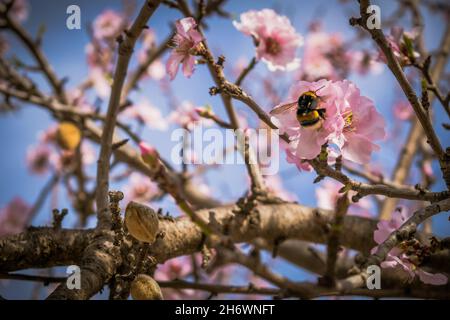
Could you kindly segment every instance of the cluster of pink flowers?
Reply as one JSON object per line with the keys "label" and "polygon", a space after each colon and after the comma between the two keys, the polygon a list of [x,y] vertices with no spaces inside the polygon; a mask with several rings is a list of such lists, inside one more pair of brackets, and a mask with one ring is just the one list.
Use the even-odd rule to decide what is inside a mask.
{"label": "cluster of pink flowers", "polygon": [[189,78],[194,73],[195,58],[195,54],[201,45],[203,38],[201,34],[196,30],[197,24],[192,17],[187,17],[176,22],[176,33],[173,39],[174,45],[175,46],[166,64],[166,70],[172,80],[176,77],[180,64],[182,64],[182,70],[184,75]]}
{"label": "cluster of pink flowers", "polygon": [[306,35],[303,61],[298,75],[298,79],[309,81],[315,81],[322,78],[326,78],[330,80],[337,80],[345,78],[351,70],[361,74],[365,74],[370,71],[375,72],[381,71],[381,64],[374,59],[369,53],[364,51],[350,50],[346,47],[343,37],[340,33],[328,33],[322,30],[320,24],[314,24],[307,36]]}
{"label": "cluster of pink flowers", "polygon": [[347,80],[333,82],[324,79],[316,82],[310,82],[300,81],[291,88],[290,99],[284,103],[296,103],[300,95],[307,91],[315,91],[319,97],[319,107],[325,110],[324,119],[319,128],[302,127],[296,117],[296,108],[292,108],[283,113],[276,114],[272,117],[273,121],[280,129],[281,134],[286,133],[290,138],[290,143],[285,148],[287,153],[288,161],[302,167],[304,159],[314,159],[320,154],[322,146],[326,144],[336,147],[343,158],[361,164],[369,163],[372,152],[380,148],[373,141],[384,138],[385,134],[384,128],[385,124],[383,117],[378,113],[372,101],[361,95],[359,89],[351,82]]}
{"label": "cluster of pink flowers", "polygon": [[[406,273],[411,281],[417,276],[423,283],[435,285],[445,285],[449,279],[443,274],[439,273],[433,274],[426,271],[413,263],[407,254],[405,254],[401,248],[395,246],[388,254],[385,260],[381,264],[381,268],[399,268]],[[377,225],[377,229],[374,233],[374,239],[377,244],[383,243],[389,236],[394,231],[401,227],[412,214],[405,207],[399,207],[392,215],[391,219],[389,221],[385,220],[380,221]],[[374,247],[370,253],[374,254],[378,247]]]}
{"label": "cluster of pink flowers", "polygon": [[29,205],[20,198],[16,197],[9,203],[4,207],[0,209],[0,237],[4,237],[22,232],[25,227],[29,223],[30,215],[32,211]]}
{"label": "cluster of pink flowers", "polygon": [[282,71],[289,71],[297,69],[300,64],[300,60],[296,56],[297,49],[303,44],[303,40],[302,36],[298,34],[287,17],[278,15],[274,10],[268,9],[264,9],[260,11],[251,10],[240,15],[240,22],[233,21],[234,26],[240,31],[247,35],[253,37],[256,45],[256,58],[265,62],[271,71],[281,70]]}
{"label": "cluster of pink flowers", "polygon": [[153,129],[163,131],[168,129],[168,123],[161,113],[159,109],[151,104],[148,100],[144,99],[139,102],[131,106],[126,108],[121,114],[121,116],[131,119],[135,119],[141,124]]}

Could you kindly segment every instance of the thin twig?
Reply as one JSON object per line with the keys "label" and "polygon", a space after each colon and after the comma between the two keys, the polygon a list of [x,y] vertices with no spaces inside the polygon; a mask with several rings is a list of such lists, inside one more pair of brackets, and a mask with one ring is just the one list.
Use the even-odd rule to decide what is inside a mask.
{"label": "thin twig", "polygon": [[66,103],[67,101],[63,88],[63,81],[60,81],[54,72],[51,66],[42,52],[26,31],[14,18],[10,17],[8,13],[3,13],[7,24],[7,25],[13,33],[14,33],[19,37],[26,47],[30,52],[37,62],[40,68],[44,74],[50,85],[62,103]]}
{"label": "thin twig", "polygon": [[118,39],[119,44],[118,49],[118,60],[114,74],[113,81],[106,119],[102,134],[100,152],[97,164],[97,174],[96,199],[98,222],[98,227],[108,227],[111,222],[108,206],[109,173],[110,165],[110,159],[112,152],[112,143],[117,114],[118,114],[121,100],[121,95],[128,67],[135,43],[138,38],[146,26],[148,20],[158,7],[162,0],[148,0],[142,7],[138,16],[129,30],[125,32],[124,39]]}
{"label": "thin twig", "polygon": [[256,58],[254,57],[253,57],[248,66],[242,70],[242,71],[235,82],[235,85],[240,86],[242,86],[241,85],[243,81],[253,68],[256,66],[257,62]]}

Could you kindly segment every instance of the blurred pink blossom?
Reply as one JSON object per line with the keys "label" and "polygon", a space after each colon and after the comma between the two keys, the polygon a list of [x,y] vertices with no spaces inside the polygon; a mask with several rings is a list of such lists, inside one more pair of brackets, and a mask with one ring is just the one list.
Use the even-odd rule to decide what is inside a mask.
{"label": "blurred pink blossom", "polygon": [[233,77],[238,77],[244,69],[248,66],[249,62],[247,58],[243,56],[240,56],[237,61],[233,64],[232,69],[232,73]]}
{"label": "blurred pink blossom", "polygon": [[398,119],[403,121],[411,119],[414,114],[414,112],[411,105],[408,101],[402,100],[396,103],[395,103],[393,108],[394,116]]}
{"label": "blurred pink blossom", "polygon": [[[142,41],[142,45],[138,53],[137,57],[140,64],[144,64],[151,53],[151,50],[155,47],[156,43],[156,35],[154,29],[146,29],[143,34]],[[148,67],[144,76],[148,76],[150,78],[158,81],[162,79],[166,76],[166,70],[164,65],[160,59],[157,59],[151,63]]]}
{"label": "blurred pink blossom", "polygon": [[303,60],[298,77],[298,79],[310,81],[315,81],[324,78],[331,80],[339,80],[345,78],[350,71],[353,71],[364,75],[368,72],[379,73],[382,69],[381,63],[377,62],[376,59],[366,52],[357,50],[350,50],[344,40],[340,33],[328,33],[323,31],[320,23],[316,23],[310,30],[305,40],[305,46]]}
{"label": "blurred pink blossom", "polygon": [[[182,256],[180,257],[174,258],[167,261],[156,269],[154,276],[156,281],[170,281],[178,279],[182,279],[192,274],[193,271],[192,266],[192,261],[191,257],[187,256]],[[200,299],[204,298],[204,294],[202,294],[198,291],[190,289],[179,290],[170,288],[162,288],[163,295],[165,299],[169,300],[192,299]]]}
{"label": "blurred pink blossom", "polygon": [[139,102],[125,109],[122,114],[124,117],[135,119],[141,123],[153,129],[164,131],[168,128],[168,124],[166,120],[161,113],[159,109],[152,105],[147,99],[144,99]]}
{"label": "blurred pink blossom", "polygon": [[[415,278],[416,274],[422,282],[426,284],[437,285],[445,285],[448,280],[446,276],[440,273],[432,274],[422,269],[418,266],[412,263],[408,256],[398,247],[394,247],[387,255],[386,259],[381,264],[382,268],[400,268],[409,275],[411,281]],[[374,233],[374,239],[377,244],[383,243],[389,236],[393,232],[402,226],[412,214],[404,207],[399,207],[392,215],[390,221],[382,220],[377,224],[377,228]],[[378,245],[371,250],[372,255],[377,252]]]}
{"label": "blurred pink blossom", "polygon": [[93,25],[93,29],[94,37],[98,40],[111,40],[118,36],[125,22],[123,16],[115,11],[111,10],[105,10],[94,20]]}
{"label": "blurred pink blossom", "polygon": [[124,203],[129,203],[127,202],[133,201],[145,203],[149,202],[152,198],[158,194],[158,187],[155,183],[151,181],[149,177],[137,172],[134,172],[129,176],[128,183],[124,188],[123,192],[124,190],[125,199]]}
{"label": "blurred pink blossom", "polygon": [[67,91],[67,96],[70,104],[77,107],[77,110],[85,112],[92,112],[94,111],[94,107],[90,104],[88,102],[86,96],[85,96],[83,91],[78,88],[74,88],[72,89]]}
{"label": "blurred pink blossom", "polygon": [[101,70],[107,70],[111,71],[113,67],[113,62],[112,60],[113,56],[113,52],[108,46],[102,45],[96,42],[90,42],[85,47],[85,51],[87,63],[90,68],[98,68]]}
{"label": "blurred pink blossom", "polygon": [[269,191],[274,193],[277,196],[286,201],[297,201],[297,196],[293,193],[289,192],[288,190],[284,188],[282,178],[278,175],[267,175],[269,176],[265,176],[265,183]]}
{"label": "blurred pink blossom", "polygon": [[303,40],[302,36],[298,34],[287,17],[279,15],[272,9],[264,9],[260,11],[251,10],[240,15],[241,22],[233,21],[234,26],[240,31],[247,35],[252,36],[255,41],[256,47],[256,58],[266,63],[270,71],[282,70],[283,71],[291,71],[298,68],[300,64],[300,59],[296,58],[296,51],[303,44]]}
{"label": "blurred pink blossom", "polygon": [[[28,1],[24,0],[16,0],[12,1],[12,6],[9,10],[9,15],[14,19],[19,22],[23,22],[24,21],[28,18],[29,14],[29,6]],[[11,3],[11,0],[0,0],[0,3],[4,4]]]}
{"label": "blurred pink blossom", "polygon": [[168,117],[169,122],[175,123],[184,128],[191,130],[197,124],[206,126],[210,126],[214,123],[212,120],[203,118],[198,114],[198,109],[195,105],[188,101],[183,101],[178,108],[170,113]]}
{"label": "blurred pink blossom", "polygon": [[432,161],[428,159],[424,161],[422,165],[422,169],[425,175],[430,178],[434,177],[432,165]]}
{"label": "blurred pink blossom", "polygon": [[325,78],[330,79],[338,79],[335,69],[332,64],[330,60],[324,56],[319,54],[306,54],[305,52],[304,58],[301,69],[301,72],[299,78],[303,80],[313,80]]}
{"label": "blurred pink blossom", "polygon": [[87,166],[93,164],[97,161],[97,156],[93,144],[85,140],[82,141],[81,147],[82,163]]}
{"label": "blurred pink blossom", "polygon": [[177,31],[173,39],[175,46],[166,64],[166,70],[172,80],[176,77],[180,63],[183,64],[182,70],[184,75],[189,78],[194,73],[195,58],[193,54],[193,51],[197,50],[203,38],[199,32],[195,29],[197,25],[195,21],[192,17],[187,17],[176,22],[176,29]]}
{"label": "blurred pink blossom", "polygon": [[47,173],[50,168],[52,164],[50,159],[54,156],[52,149],[48,145],[44,144],[38,144],[35,146],[30,146],[27,151],[26,158],[27,165],[31,172],[38,174],[43,174]]}
{"label": "blurred pink blossom", "polygon": [[[325,180],[316,190],[317,207],[328,210],[335,210],[337,201],[339,197],[343,195],[338,192],[344,185],[340,183],[333,180]],[[366,217],[371,217],[371,203],[367,198],[363,198],[356,202],[351,201],[352,205],[349,207],[348,214],[351,215]],[[349,195],[350,200],[357,192],[350,190]]]}
{"label": "blurred pink blossom", "polygon": [[26,226],[29,220],[32,213],[31,207],[23,200],[19,197],[16,197],[4,207],[0,209],[0,237],[4,237],[22,232]]}
{"label": "blurred pink blossom", "polygon": [[45,130],[39,132],[38,135],[38,141],[41,143],[46,144],[50,144],[55,143],[58,127],[56,124],[52,124],[54,125],[51,125]]}
{"label": "blurred pink blossom", "polygon": [[332,59],[336,61],[337,57],[342,55],[343,51],[342,49],[343,41],[341,35],[338,33],[327,33],[321,30],[321,26],[317,25],[314,29],[309,32],[305,40],[305,46],[302,65],[300,72],[299,79],[314,81],[322,78],[326,78],[332,80],[338,80],[339,78],[336,68],[340,66],[341,63],[333,63]]}
{"label": "blurred pink blossom", "polygon": [[349,59],[350,63],[350,69],[362,75],[365,75],[369,73],[376,74],[380,74],[383,70],[383,66],[381,62],[377,61],[377,57],[372,55],[368,52],[364,51],[350,51],[347,55]]}
{"label": "blurred pink blossom", "polygon": [[111,90],[111,86],[107,76],[103,70],[99,68],[95,67],[90,69],[89,77],[97,94],[100,98],[105,99],[109,98]]}
{"label": "blurred pink blossom", "polygon": [[148,66],[146,74],[150,77],[150,78],[157,81],[161,80],[165,77],[166,73],[166,71],[165,67],[163,63],[160,59],[158,59]]}

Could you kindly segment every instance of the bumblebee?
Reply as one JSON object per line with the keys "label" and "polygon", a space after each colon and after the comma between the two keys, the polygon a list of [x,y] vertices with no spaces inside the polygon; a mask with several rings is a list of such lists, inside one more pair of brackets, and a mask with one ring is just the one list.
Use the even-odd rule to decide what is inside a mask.
{"label": "bumblebee", "polygon": [[314,91],[306,91],[300,95],[297,102],[290,103],[282,105],[271,111],[270,114],[274,115],[286,112],[293,109],[293,108],[297,108],[296,117],[301,126],[305,128],[312,129],[318,129],[322,125],[322,121],[325,120],[325,113],[326,109],[322,108],[319,108],[319,103],[321,98],[316,94],[322,87]]}

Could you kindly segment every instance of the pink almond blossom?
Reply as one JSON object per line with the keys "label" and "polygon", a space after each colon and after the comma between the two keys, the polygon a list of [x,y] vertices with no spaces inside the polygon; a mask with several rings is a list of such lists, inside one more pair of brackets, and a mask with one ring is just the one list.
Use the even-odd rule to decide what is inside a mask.
{"label": "pink almond blossom", "polygon": [[[15,0],[12,2],[12,6],[9,10],[9,15],[14,19],[19,22],[23,22],[28,18],[29,14],[29,5],[27,1],[25,0]],[[11,2],[11,0],[0,0],[0,3],[5,4]]]}
{"label": "pink almond blossom", "polygon": [[86,112],[93,112],[95,111],[93,106],[89,103],[85,94],[84,95],[84,91],[79,88],[74,88],[72,89],[67,91],[67,95],[69,102],[72,106],[76,106],[79,111]]}
{"label": "pink almond blossom", "polygon": [[366,75],[369,73],[375,74],[380,74],[383,70],[383,64],[377,60],[377,57],[370,53],[366,51],[349,51],[347,55],[350,61],[350,68],[354,71],[361,75]]}
{"label": "pink almond blossom", "polygon": [[296,156],[295,151],[297,148],[299,141],[298,139],[293,141],[288,144],[283,140],[281,138],[280,142],[280,146],[286,153],[286,160],[288,163],[295,164],[298,170],[301,171],[312,171],[312,167],[306,160]]}
{"label": "pink almond blossom", "polygon": [[95,149],[92,143],[89,142],[85,140],[84,139],[81,145],[82,163],[87,166],[93,164],[97,161],[97,157]]}
{"label": "pink almond blossom", "polygon": [[380,148],[372,142],[385,137],[384,120],[375,108],[371,100],[361,95],[359,89],[352,83],[346,80],[333,82],[323,79],[316,82],[300,81],[291,87],[290,99],[281,104],[296,103],[300,95],[307,91],[315,91],[320,98],[319,107],[325,110],[325,118],[317,128],[302,127],[296,117],[296,108],[291,108],[285,112],[274,115],[272,119],[279,129],[281,134],[286,133],[291,141],[286,149],[290,162],[298,163],[303,159],[314,159],[320,154],[322,146],[328,143],[337,146],[343,158],[362,164],[369,162],[372,151]]}
{"label": "pink almond blossom", "polygon": [[108,46],[102,45],[97,42],[89,42],[85,47],[85,51],[87,63],[90,69],[97,68],[101,70],[113,70],[113,52]]}
{"label": "pink almond blossom", "polygon": [[[381,264],[381,268],[399,268],[408,274],[411,281],[415,278],[416,274],[422,282],[426,284],[437,285],[445,285],[448,280],[446,276],[440,273],[432,274],[415,265],[399,247],[394,247],[387,255],[386,259]],[[389,236],[393,232],[402,226],[411,215],[412,213],[408,211],[405,207],[399,207],[392,215],[391,220],[382,220],[377,224],[377,228],[374,233],[374,239],[377,244],[383,243]],[[372,255],[377,251],[378,245],[371,250]]]}
{"label": "pink almond blossom", "polygon": [[45,144],[39,144],[35,146],[30,146],[27,151],[26,158],[27,165],[31,172],[37,174],[41,175],[47,173],[50,168],[52,164],[51,160],[53,152],[49,146]]}
{"label": "pink almond blossom", "polygon": [[240,15],[240,22],[233,21],[234,26],[240,31],[247,35],[252,36],[256,44],[256,58],[266,63],[270,71],[274,71],[278,70],[285,71],[291,71],[297,69],[300,64],[300,59],[296,58],[296,50],[303,44],[303,40],[302,36],[298,34],[287,17],[279,15],[272,9],[264,9],[260,11],[251,10]]}
{"label": "pink almond blossom", "polygon": [[92,82],[95,91],[100,98],[105,100],[105,99],[109,98],[111,90],[111,85],[107,75],[101,68],[95,67],[90,70],[90,72],[89,77]]}
{"label": "pink almond blossom", "polygon": [[201,110],[192,103],[188,101],[183,101],[180,105],[176,110],[171,112],[168,117],[168,121],[177,124],[182,127],[191,130],[193,129],[195,125],[211,126],[213,124],[213,120],[202,118],[197,111]]}
{"label": "pink almond blossom", "polygon": [[132,172],[129,178],[128,183],[124,188],[123,192],[124,190],[125,199],[124,203],[129,203],[127,202],[133,201],[145,203],[150,201],[154,196],[158,194],[158,188],[156,184],[150,180],[148,176],[136,172]]}
{"label": "pink almond blossom", "polygon": [[414,112],[411,105],[408,101],[402,100],[394,104],[393,111],[395,117],[400,120],[405,121],[411,119],[414,114]]}
{"label": "pink almond blossom", "polygon": [[32,212],[31,208],[24,200],[19,197],[16,197],[9,202],[6,206],[0,209],[0,237],[4,237],[22,232],[26,226]]}
{"label": "pink almond blossom", "polygon": [[[139,63],[142,64],[146,63],[148,58],[156,44],[156,35],[154,29],[147,29],[143,31],[142,41],[142,45],[137,55]],[[166,76],[166,70],[164,65],[160,59],[157,59],[151,63],[148,67],[144,76],[158,81],[162,79]]]}
{"label": "pink almond blossom", "polygon": [[166,70],[169,75],[171,80],[175,78],[178,72],[179,66],[181,64],[183,65],[182,70],[184,75],[188,78],[194,73],[195,58],[192,52],[199,48],[203,39],[202,35],[195,29],[197,24],[192,17],[187,17],[176,22],[176,33],[173,39],[175,46],[166,64]]}
{"label": "pink almond blossom", "polygon": [[366,164],[370,162],[372,152],[379,150],[379,146],[373,143],[374,141],[384,139],[386,134],[385,131],[385,123],[384,119],[376,109],[372,100],[360,94],[360,90],[354,84],[347,80],[343,80],[338,83],[341,91],[338,97],[340,104],[339,108],[341,115],[344,120],[344,127],[336,136],[333,141],[341,150],[343,158],[360,164]]}
{"label": "pink almond blossom", "polygon": [[284,188],[282,178],[278,175],[269,175],[265,177],[265,183],[269,191],[274,193],[277,196],[286,201],[297,201],[297,196],[293,193],[289,192],[288,190]]}
{"label": "pink almond blossom", "polygon": [[124,25],[124,20],[123,16],[115,11],[111,10],[105,10],[94,20],[93,25],[93,29],[94,37],[98,40],[110,40],[115,38],[120,33],[121,29]]}
{"label": "pink almond blossom", "polygon": [[[400,27],[392,27],[391,30],[390,35],[387,36],[386,39],[392,50],[394,55],[401,66],[406,66],[411,64],[411,59],[416,59],[420,56],[418,52],[414,50],[413,45],[415,39],[419,33],[419,29],[414,29],[410,32],[404,31],[404,29]],[[385,56],[383,52],[379,52],[379,59],[386,63],[387,61]]]}
{"label": "pink almond blossom", "polygon": [[335,136],[338,131],[343,130],[344,122],[340,113],[337,97],[338,96],[339,86],[327,80],[324,79],[317,82],[310,82],[300,81],[291,87],[289,100],[281,104],[292,103],[296,103],[300,95],[307,91],[318,91],[318,95],[322,96],[322,101],[320,107],[326,109],[325,118],[320,128],[316,129],[305,128],[301,126],[296,117],[296,108],[293,108],[286,112],[278,114],[272,117],[273,122],[280,130],[281,134],[286,133],[290,138],[291,142],[289,148],[293,155],[300,159],[313,159],[321,152],[321,147]]}
{"label": "pink almond blossom", "polygon": [[[178,279],[182,279],[187,277],[192,274],[193,271],[191,258],[188,256],[183,256],[174,258],[167,261],[156,269],[154,276],[157,281],[172,281]],[[192,299],[204,299],[205,297],[199,291],[188,289],[181,290],[169,288],[162,288],[163,295],[165,299],[169,300]]]}
{"label": "pink almond blossom", "polygon": [[160,59],[156,59],[152,64],[151,63],[147,69],[146,75],[147,75],[152,79],[157,81],[161,80],[165,77],[166,73],[166,71],[165,67],[163,63]]}
{"label": "pink almond blossom", "polygon": [[135,119],[139,122],[153,129],[164,131],[168,128],[168,124],[166,120],[161,113],[159,109],[154,106],[147,100],[143,99],[138,103],[126,108],[122,115],[128,118]]}
{"label": "pink almond blossom", "polygon": [[142,159],[148,164],[153,166],[154,165],[158,163],[159,159],[159,154],[155,148],[147,143],[143,141],[139,143],[139,147],[141,154]]}
{"label": "pink almond blossom", "polygon": [[382,64],[369,53],[359,50],[353,50],[345,42],[341,33],[330,33],[323,31],[321,23],[315,23],[310,29],[310,31],[306,37],[304,50],[303,61],[297,78],[301,80],[314,81],[323,78],[330,80],[340,80],[344,78],[351,72],[356,72],[365,76],[368,72],[379,73],[382,71]]}
{"label": "pink almond blossom", "polygon": [[[340,183],[333,180],[325,180],[316,190],[317,207],[328,210],[335,210],[337,201],[339,197],[343,195],[338,192],[344,185]],[[371,217],[370,211],[371,209],[371,205],[370,201],[366,198],[362,198],[356,203],[352,201],[348,211],[349,216],[350,215],[366,217]],[[349,195],[350,199],[357,192],[350,190]]]}
{"label": "pink almond blossom", "polygon": [[305,45],[303,58],[303,62],[300,69],[299,79],[313,81],[323,78],[326,78],[332,80],[336,80],[339,78],[336,67],[338,67],[338,63],[334,63],[331,59],[337,57],[337,51],[342,52],[341,47],[343,43],[341,35],[337,33],[328,33],[321,31],[319,26],[307,34],[305,41]]}

